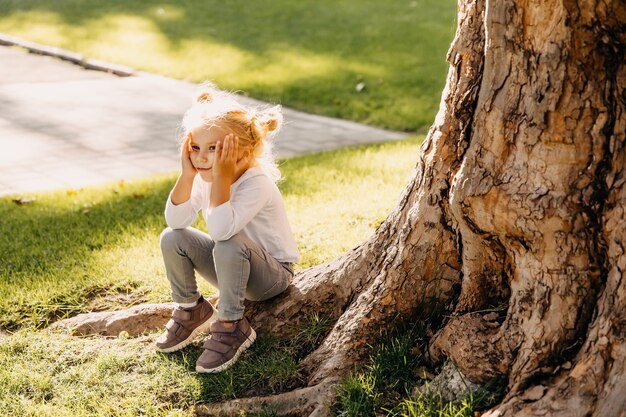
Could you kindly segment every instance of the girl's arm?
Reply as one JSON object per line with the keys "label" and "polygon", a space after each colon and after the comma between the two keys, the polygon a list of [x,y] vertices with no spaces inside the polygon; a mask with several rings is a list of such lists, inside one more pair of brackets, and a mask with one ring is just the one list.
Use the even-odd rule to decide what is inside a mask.
{"label": "girl's arm", "polygon": [[272,183],[270,179],[264,175],[257,175],[247,178],[239,184],[236,190],[228,201],[210,210],[206,218],[209,233],[213,240],[218,241],[226,240],[238,233],[270,202],[272,193]]}
{"label": "girl's arm", "polygon": [[[167,225],[174,229],[181,229],[191,226],[197,218],[198,213],[203,206],[203,201],[207,200],[207,196],[209,185],[198,176],[192,180],[190,195],[187,200],[177,205],[174,203],[175,199],[173,195],[176,190],[176,185],[171,191],[166,204],[165,211],[165,217]],[[180,181],[182,185],[181,188],[185,184]]]}
{"label": "girl's arm", "polygon": [[175,205],[179,205],[186,202],[190,199],[194,181],[194,177],[190,177],[186,176],[181,173],[178,178],[171,192],[170,196],[171,202]]}
{"label": "girl's arm", "polygon": [[197,173],[197,171],[191,162],[189,152],[189,143],[190,137],[188,136],[183,143],[181,147],[181,172],[171,192],[171,202],[175,205],[182,204],[190,199],[194,179]]}
{"label": "girl's arm", "polygon": [[219,178],[214,178],[211,189],[210,203],[209,208],[212,209],[230,200],[230,189],[233,181],[230,179],[222,177],[217,177]]}
{"label": "girl's arm", "polygon": [[249,167],[250,157],[249,153],[245,153],[241,159],[238,159],[239,154],[238,143],[238,137],[233,134],[227,134],[223,141],[218,141],[216,145],[216,153],[213,168],[213,181],[211,189],[209,209],[213,209],[230,200],[230,190],[231,186],[246,170]]}
{"label": "girl's arm", "polygon": [[250,157],[248,153],[238,161],[238,139],[235,135],[229,134],[224,138],[223,145],[221,141],[217,141],[215,160],[213,166],[213,182],[211,187],[209,213],[206,220],[210,235],[216,241],[227,240],[242,229],[262,208],[268,201],[270,194],[267,183],[262,177],[247,179],[240,187],[240,195],[231,197],[231,186],[249,167]]}
{"label": "girl's arm", "polygon": [[193,166],[189,157],[188,137],[183,143],[181,149],[181,172],[176,183],[171,191],[166,204],[165,213],[165,217],[167,225],[174,229],[180,229],[188,227],[194,222],[201,207],[203,198],[203,186],[202,181],[198,181],[197,171]]}

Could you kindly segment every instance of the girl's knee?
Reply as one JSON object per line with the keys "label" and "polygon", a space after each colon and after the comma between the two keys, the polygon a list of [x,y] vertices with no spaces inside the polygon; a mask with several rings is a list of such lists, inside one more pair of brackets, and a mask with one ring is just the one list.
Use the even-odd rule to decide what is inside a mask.
{"label": "girl's knee", "polygon": [[169,227],[165,228],[160,236],[160,246],[162,250],[171,250],[176,248],[185,235],[186,229],[173,229]]}
{"label": "girl's knee", "polygon": [[240,234],[236,234],[229,239],[220,241],[216,241],[213,251],[214,255],[218,258],[222,258],[228,256],[236,256],[240,254],[245,250],[246,246],[243,238]]}

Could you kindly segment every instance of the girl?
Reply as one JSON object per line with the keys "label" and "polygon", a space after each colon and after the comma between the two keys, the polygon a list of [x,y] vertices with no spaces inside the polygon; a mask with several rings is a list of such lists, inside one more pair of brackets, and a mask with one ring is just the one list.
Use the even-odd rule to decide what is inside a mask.
{"label": "girl", "polygon": [[[254,342],[256,335],[244,315],[244,299],[259,301],[274,297],[285,290],[293,277],[292,263],[299,261],[299,253],[288,222],[283,199],[275,183],[281,175],[272,157],[270,137],[276,133],[282,121],[280,106],[264,110],[242,106],[232,94],[219,91],[211,84],[206,84],[183,119],[184,137],[181,149],[181,173],[168,198],[165,211],[167,226],[160,239],[167,277],[170,282],[173,300],[177,305],[163,335],[156,340],[157,349],[163,352],[174,352],[186,346],[199,334],[210,330],[211,336],[205,342],[195,367],[198,372],[219,372],[231,366],[242,352]],[[198,291],[195,275],[196,271],[219,290],[219,312]],[[190,227],[201,209],[208,227],[208,234]]]}

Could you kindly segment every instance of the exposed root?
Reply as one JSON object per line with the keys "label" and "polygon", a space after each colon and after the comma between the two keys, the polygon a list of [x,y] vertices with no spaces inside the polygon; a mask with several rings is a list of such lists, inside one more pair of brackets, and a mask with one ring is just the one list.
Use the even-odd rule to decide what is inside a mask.
{"label": "exposed root", "polygon": [[161,304],[144,304],[136,306],[126,310],[106,312],[86,313],[53,323],[49,328],[51,330],[64,330],[69,332],[74,335],[88,335],[95,334],[105,336],[117,336],[120,332],[125,331],[131,336],[136,336],[148,331],[162,328],[169,319],[174,305],[173,303],[163,303]]}
{"label": "exposed root", "polygon": [[316,385],[272,396],[247,398],[212,404],[200,404],[195,407],[195,413],[199,416],[240,416],[243,412],[250,413],[259,411],[268,408],[274,410],[278,415],[309,416],[326,416],[335,397],[336,387],[339,382],[338,378],[329,378]]}
{"label": "exposed root", "polygon": [[498,329],[499,323],[494,321],[495,313],[491,313],[483,316],[479,313],[471,313],[458,317],[453,317],[437,334],[431,342],[429,350],[432,359],[439,362],[448,356],[470,381],[483,384],[495,377],[506,375],[511,359],[507,352],[499,343]]}

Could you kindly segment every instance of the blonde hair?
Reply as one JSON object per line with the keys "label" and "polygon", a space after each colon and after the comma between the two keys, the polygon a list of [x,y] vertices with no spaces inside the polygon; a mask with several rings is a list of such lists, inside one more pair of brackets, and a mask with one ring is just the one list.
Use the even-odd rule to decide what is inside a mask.
{"label": "blonde hair", "polygon": [[217,89],[213,83],[206,82],[201,85],[195,96],[192,106],[185,112],[182,123],[183,133],[182,146],[190,146],[190,132],[195,128],[202,126],[209,128],[216,125],[238,136],[240,149],[250,149],[253,164],[257,163],[274,182],[280,181],[282,177],[274,157],[272,139],[278,133],[283,121],[280,105],[261,107],[246,106],[238,102],[237,98],[234,94]]}

